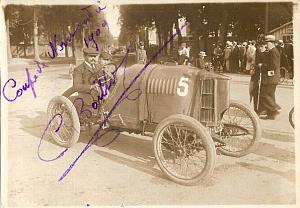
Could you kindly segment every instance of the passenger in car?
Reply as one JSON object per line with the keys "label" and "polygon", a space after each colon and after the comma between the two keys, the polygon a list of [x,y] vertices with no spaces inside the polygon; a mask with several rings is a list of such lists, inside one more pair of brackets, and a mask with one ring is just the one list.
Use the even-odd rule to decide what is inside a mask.
{"label": "passenger in car", "polygon": [[205,61],[205,57],[207,56],[205,52],[204,51],[200,51],[197,58],[195,60],[195,65],[194,63],[195,67],[202,69],[205,69],[206,66]]}

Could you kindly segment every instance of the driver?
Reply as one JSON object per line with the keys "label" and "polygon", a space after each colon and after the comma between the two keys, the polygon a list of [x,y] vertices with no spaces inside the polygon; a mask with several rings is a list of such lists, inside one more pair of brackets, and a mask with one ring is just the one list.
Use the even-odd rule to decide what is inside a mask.
{"label": "driver", "polygon": [[[98,101],[98,97],[103,92],[103,88],[101,91],[98,81],[99,76],[107,74],[101,70],[106,70],[106,68],[102,66],[105,65],[105,60],[99,63],[99,54],[102,60],[104,58],[101,52],[101,56],[98,51],[94,48],[84,48],[83,51],[84,59],[83,63],[78,66],[74,69],[73,76],[73,87],[78,93],[78,97],[82,98],[85,106],[92,106],[93,102]],[[76,102],[75,106],[77,110],[79,109]],[[106,97],[109,93],[107,91]]]}

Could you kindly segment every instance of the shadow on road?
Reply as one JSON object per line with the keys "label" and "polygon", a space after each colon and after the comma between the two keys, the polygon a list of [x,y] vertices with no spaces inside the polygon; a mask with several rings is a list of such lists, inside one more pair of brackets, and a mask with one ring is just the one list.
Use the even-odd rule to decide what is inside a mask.
{"label": "shadow on road", "polygon": [[254,154],[270,158],[290,163],[295,164],[295,153],[293,152],[291,152],[286,149],[279,148],[272,144],[264,143],[260,142],[262,143],[259,143],[259,148],[254,153]]}
{"label": "shadow on road", "polygon": [[[32,117],[31,117],[24,115],[18,115],[16,116],[19,120],[20,118],[21,127],[22,125],[21,130],[28,133],[36,138],[41,139],[42,135],[46,128],[48,123],[48,117],[46,112],[42,111],[36,111],[34,112],[39,115]],[[52,138],[49,129],[45,132],[45,134],[43,138],[44,142],[48,142],[53,144],[59,146]],[[88,137],[89,133],[88,131],[81,133],[78,142],[87,143],[90,138]]]}
{"label": "shadow on road", "polygon": [[[22,126],[21,129],[25,132],[26,132],[35,137],[39,139],[41,138],[47,126],[47,113],[42,111],[35,111],[36,115],[37,113],[38,115],[34,117],[30,117],[25,115],[21,115],[15,116],[20,119],[20,122]],[[49,142],[53,144],[56,144],[52,139],[48,131],[47,130],[43,139],[44,141]]]}
{"label": "shadow on road", "polygon": [[288,180],[289,182],[294,183],[295,183],[295,171],[293,170],[289,170],[285,172],[279,171],[269,167],[258,165],[248,163],[244,162],[237,162],[237,164],[243,167],[248,169],[253,170],[259,171],[265,173],[274,174],[282,177]]}
{"label": "shadow on road", "polygon": [[[152,147],[152,142],[149,140],[134,137],[121,134],[113,143],[101,150],[95,150],[95,152],[103,157],[108,159],[112,161],[135,169],[156,177],[163,179],[167,179],[159,169],[155,167],[156,165],[156,161],[153,154]],[[101,144],[102,142],[113,135],[106,135],[105,138],[101,139]],[[102,146],[100,145],[98,141],[97,146]]]}

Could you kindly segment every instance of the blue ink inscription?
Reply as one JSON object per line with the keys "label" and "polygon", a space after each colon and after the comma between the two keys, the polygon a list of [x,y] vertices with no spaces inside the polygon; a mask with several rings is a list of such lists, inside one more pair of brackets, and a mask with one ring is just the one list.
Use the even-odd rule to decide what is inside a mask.
{"label": "blue ink inscription", "polygon": [[26,72],[27,82],[26,82],[17,90],[14,98],[10,98],[6,95],[6,91],[7,87],[14,88],[15,88],[17,83],[15,79],[11,78],[7,80],[7,81],[4,85],[2,91],[2,93],[5,99],[10,102],[14,102],[17,98],[22,96],[23,92],[30,88],[35,99],[37,97],[34,85],[37,81],[39,77],[42,73],[42,69],[46,67],[46,65],[37,61],[34,61],[38,68],[37,70],[37,74],[34,75],[33,78],[31,76],[28,68],[25,69]]}

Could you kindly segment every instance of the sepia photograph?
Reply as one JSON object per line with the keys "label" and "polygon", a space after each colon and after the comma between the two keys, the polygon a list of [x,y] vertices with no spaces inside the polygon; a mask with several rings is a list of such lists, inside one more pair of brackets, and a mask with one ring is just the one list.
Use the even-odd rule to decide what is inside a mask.
{"label": "sepia photograph", "polygon": [[299,22],[298,1],[161,1],[135,0],[125,1],[93,0],[31,1],[7,0],[1,3],[1,126],[1,207],[31,207],[176,206],[240,205],[282,205],[294,207],[299,199],[296,189],[297,147],[295,136],[295,115],[296,97],[294,90],[297,75],[294,58],[294,46],[297,41],[296,26]]}

